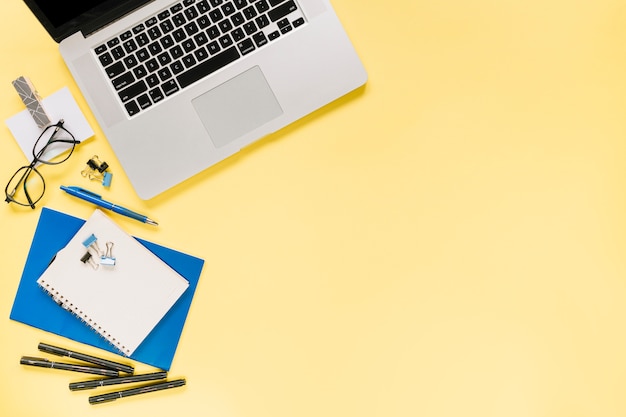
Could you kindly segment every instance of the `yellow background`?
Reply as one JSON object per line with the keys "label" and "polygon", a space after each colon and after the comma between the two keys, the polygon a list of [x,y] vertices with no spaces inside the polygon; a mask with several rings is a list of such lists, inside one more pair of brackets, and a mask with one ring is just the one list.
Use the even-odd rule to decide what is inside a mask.
{"label": "yellow background", "polygon": [[[392,1],[334,0],[334,5],[369,73],[368,85],[147,203],[137,198],[57,51],[56,47],[20,0],[1,1],[0,116],[3,120],[24,109],[10,82],[21,74],[29,77],[44,97],[68,85],[97,134],[64,165],[42,169],[49,186],[42,205],[86,218],[94,207],[64,195],[57,186],[68,183],[102,189],[79,175],[87,160],[95,154],[110,164],[114,185],[103,196],[152,216],[161,223],[157,229],[112,214],[128,233],[202,257],[207,261],[170,374],[187,377],[187,387],[90,407],[86,392],[70,393],[66,383],[83,379],[80,375],[19,366],[20,355],[35,354],[40,340],[97,354],[102,352],[9,320],[9,314],[40,211],[0,205],[0,264],[0,414],[8,416],[210,416],[215,417],[426,416],[569,417],[626,415],[626,138],[626,4],[620,0],[569,1],[553,0],[400,0]],[[0,132],[0,179],[6,180],[26,160],[5,125]]]}

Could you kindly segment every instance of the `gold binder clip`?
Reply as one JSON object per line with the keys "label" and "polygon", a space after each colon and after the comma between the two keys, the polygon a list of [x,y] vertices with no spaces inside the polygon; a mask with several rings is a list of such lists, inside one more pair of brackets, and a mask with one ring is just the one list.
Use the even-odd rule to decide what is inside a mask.
{"label": "gold binder clip", "polygon": [[103,186],[110,187],[112,179],[112,174],[106,170],[110,167],[105,161],[100,161],[97,155],[95,155],[87,161],[87,165],[81,172],[82,176],[91,179],[89,180],[97,181],[101,182]]}

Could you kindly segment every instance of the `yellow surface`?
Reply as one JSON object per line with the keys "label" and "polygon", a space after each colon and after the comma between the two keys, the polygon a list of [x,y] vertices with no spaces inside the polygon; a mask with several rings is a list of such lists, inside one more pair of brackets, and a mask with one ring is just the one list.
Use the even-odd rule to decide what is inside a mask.
{"label": "yellow surface", "polygon": [[[43,204],[85,218],[93,207],[63,195],[57,185],[70,183],[98,188],[79,175],[87,159],[96,154],[111,165],[114,185],[104,195],[157,219],[162,225],[155,229],[118,216],[117,221],[129,233],[205,258],[206,264],[170,374],[188,378],[186,388],[95,406],[87,405],[87,393],[69,393],[67,383],[82,377],[19,366],[19,356],[36,353],[39,341],[99,352],[9,320],[9,313],[40,211],[0,205],[2,279],[0,283],[0,414],[8,416],[131,416],[294,417],[349,416],[606,417],[626,415],[626,56],[626,7],[621,0],[569,1],[403,0],[391,1],[334,0],[334,5],[371,77],[366,87],[300,121],[152,201],[143,202],[135,195],[52,42],[19,0],[1,1],[0,117],[4,120],[24,108],[9,82],[26,74],[44,96],[68,85],[97,134],[61,167],[43,168],[49,187]],[[7,179],[25,159],[5,126],[0,135],[0,179]]]}

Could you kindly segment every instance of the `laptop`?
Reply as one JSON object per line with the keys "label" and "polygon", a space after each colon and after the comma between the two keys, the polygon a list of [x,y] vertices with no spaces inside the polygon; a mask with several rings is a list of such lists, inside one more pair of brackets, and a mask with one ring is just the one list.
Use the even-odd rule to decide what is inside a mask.
{"label": "laptop", "polygon": [[357,88],[366,82],[367,74],[344,29],[328,0],[87,0],[77,1],[23,0],[59,46],[60,52],[137,194],[141,199],[151,199],[253,143]]}

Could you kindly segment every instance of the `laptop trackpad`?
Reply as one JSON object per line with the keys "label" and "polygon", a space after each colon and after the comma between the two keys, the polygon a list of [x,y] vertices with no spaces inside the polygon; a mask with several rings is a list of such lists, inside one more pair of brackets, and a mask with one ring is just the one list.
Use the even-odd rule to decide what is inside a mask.
{"label": "laptop trackpad", "polygon": [[215,146],[219,147],[223,146],[270,121],[283,113],[282,109],[259,67],[255,66],[230,80],[192,100],[193,105],[209,134]]}

